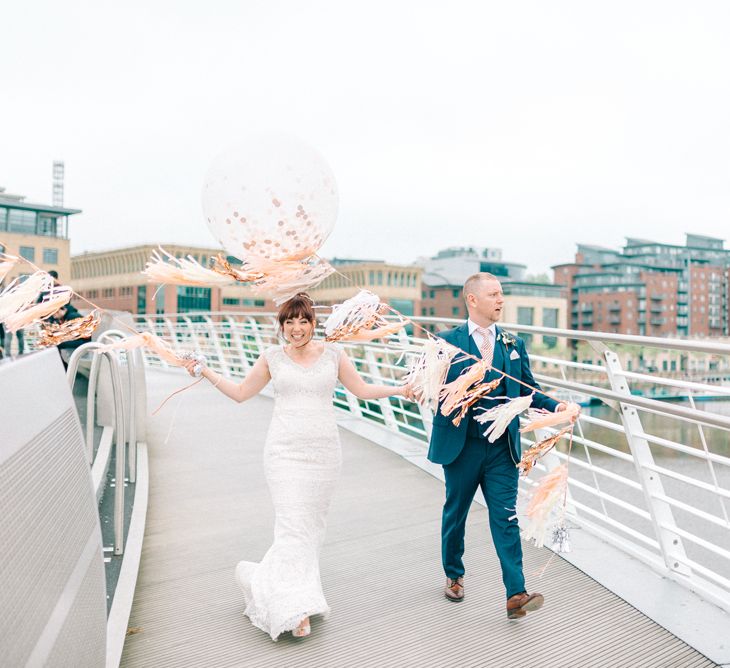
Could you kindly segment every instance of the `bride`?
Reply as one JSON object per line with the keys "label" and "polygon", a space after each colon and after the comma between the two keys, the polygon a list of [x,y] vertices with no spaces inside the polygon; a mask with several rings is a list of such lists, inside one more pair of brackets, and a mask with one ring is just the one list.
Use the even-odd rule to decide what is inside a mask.
{"label": "bride", "polygon": [[[266,632],[275,640],[282,632],[291,631],[295,637],[309,636],[311,615],[328,615],[329,609],[320,583],[319,554],[325,535],[327,514],[332,494],[340,472],[341,454],[332,397],[337,381],[359,399],[374,399],[408,394],[408,387],[367,384],[360,376],[347,355],[337,345],[312,339],[316,322],[311,299],[302,292],[281,305],[277,318],[286,345],[269,348],[258,359],[242,383],[235,383],[204,367],[202,373],[216,388],[231,399],[242,402],[258,394],[272,379],[275,396],[274,410],[264,449],[264,468],[275,511],[274,541],[260,563],[241,561],[236,568],[236,579],[244,594],[246,605],[244,613],[254,625]],[[186,362],[186,369],[192,374],[195,360]]]}

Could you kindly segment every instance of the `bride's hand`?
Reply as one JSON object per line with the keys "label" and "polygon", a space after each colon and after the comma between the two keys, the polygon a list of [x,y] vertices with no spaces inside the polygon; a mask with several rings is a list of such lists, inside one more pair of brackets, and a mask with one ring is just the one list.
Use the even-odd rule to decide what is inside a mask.
{"label": "bride's hand", "polygon": [[[195,377],[195,373],[194,368],[200,364],[197,360],[193,359],[184,360],[182,365],[191,376]],[[202,366],[202,370],[206,369]]]}
{"label": "bride's hand", "polygon": [[411,401],[416,401],[415,392],[413,388],[413,385],[409,383],[405,385],[400,388],[400,394],[408,400]]}

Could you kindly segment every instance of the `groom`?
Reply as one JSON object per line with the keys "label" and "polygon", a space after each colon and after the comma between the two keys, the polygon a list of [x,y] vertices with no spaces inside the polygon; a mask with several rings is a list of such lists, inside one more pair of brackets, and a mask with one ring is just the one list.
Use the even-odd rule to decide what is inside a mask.
{"label": "groom", "polygon": [[[457,427],[452,424],[453,415],[445,417],[438,410],[434,417],[428,459],[444,467],[446,495],[442,518],[442,563],[447,578],[444,593],[448,600],[458,602],[464,599],[464,537],[467,515],[477,489],[481,487],[487,505],[492,539],[500,562],[507,599],[507,617],[513,620],[542,607],[544,599],[541,594],[526,592],[522,563],[522,552],[519,529],[515,514],[518,486],[518,470],[516,466],[521,456],[518,418],[513,419],[505,433],[492,444],[483,435],[490,423],[481,425],[473,419],[478,413],[473,406]],[[490,381],[500,376],[496,370],[500,370],[534,388],[539,387],[533,377],[523,340],[502,331],[495,323],[501,318],[504,299],[500,282],[491,273],[477,273],[467,279],[463,291],[469,316],[465,324],[440,334],[446,341],[475,357],[490,360],[491,368],[483,380]],[[529,394],[531,390],[508,377],[487,396],[512,398]],[[531,406],[552,411],[565,410],[566,406],[536,391]],[[447,382],[452,381],[475,362],[472,358],[450,366]],[[484,399],[478,405],[489,408],[505,401]]]}

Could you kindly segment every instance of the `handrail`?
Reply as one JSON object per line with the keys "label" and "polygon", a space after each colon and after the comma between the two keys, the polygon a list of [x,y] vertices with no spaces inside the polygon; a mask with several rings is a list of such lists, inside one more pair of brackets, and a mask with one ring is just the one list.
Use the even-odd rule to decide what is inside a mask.
{"label": "handrail", "polygon": [[[69,382],[72,388],[78,371],[78,367],[82,356],[89,352],[93,352],[104,357],[109,365],[114,407],[115,470],[116,481],[114,499],[114,555],[121,555],[124,550],[124,515],[125,453],[125,418],[124,401],[119,362],[111,352],[103,350],[102,344],[98,342],[88,342],[74,350],[69,360],[67,374]],[[92,385],[91,378],[88,390],[90,396],[95,396],[98,379],[98,372],[94,377]]]}

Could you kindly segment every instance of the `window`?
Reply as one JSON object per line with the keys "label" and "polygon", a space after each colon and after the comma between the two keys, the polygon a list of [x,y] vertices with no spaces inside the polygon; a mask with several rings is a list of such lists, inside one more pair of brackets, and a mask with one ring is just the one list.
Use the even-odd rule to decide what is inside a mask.
{"label": "window", "polygon": [[113,298],[115,295],[115,288],[104,288],[102,292],[102,297],[105,298]]}
{"label": "window", "polygon": [[458,289],[453,289],[452,292],[453,298],[459,298],[460,296],[461,291]]}
{"label": "window", "polygon": [[[517,306],[517,320],[518,324],[529,325],[533,325],[534,315],[534,307],[521,307]],[[526,345],[530,345],[532,338],[532,334],[521,332],[517,332],[523,339]]]}
{"label": "window", "polygon": [[34,247],[20,246],[19,251],[20,256],[32,262],[35,260],[35,251]]}
{"label": "window", "polygon": [[0,208],[0,230],[6,230],[7,228],[7,218],[8,210],[5,208]]}
{"label": "window", "polygon": [[137,287],[137,313],[146,313],[146,285],[142,285]]}
{"label": "window", "polygon": [[222,301],[223,301],[224,306],[225,305],[235,306],[240,304],[240,299],[236,298],[224,297]]}
{"label": "window", "polygon": [[177,291],[177,309],[178,313],[182,313],[190,311],[209,311],[211,307],[211,289],[207,288],[186,286],[178,286]]}
{"label": "window", "polygon": [[452,315],[455,316],[459,316],[460,308],[457,306],[453,307],[452,308]]}
{"label": "window", "polygon": [[124,287],[120,287],[119,291],[119,295],[122,296],[130,296],[133,294],[133,290],[131,286],[126,286]]}
{"label": "window", "polygon": [[37,228],[36,233],[43,236],[56,237],[57,236],[57,222],[55,218],[47,214],[38,214]]}
{"label": "window", "polygon": [[434,290],[430,290],[429,295],[430,299],[434,299],[435,297],[435,292]]}
{"label": "window", "polygon": [[392,307],[397,310],[401,313],[408,316],[415,314],[414,307],[414,303],[412,300],[402,299],[392,299],[388,301]]}
{"label": "window", "polygon": [[17,209],[8,209],[8,227],[9,231],[25,234],[36,234],[36,212]]}
{"label": "window", "polygon": [[521,307],[517,306],[517,320],[518,324],[533,325],[534,313],[534,307]]}
{"label": "window", "polygon": [[43,248],[43,264],[58,264],[58,249],[52,248]]}

